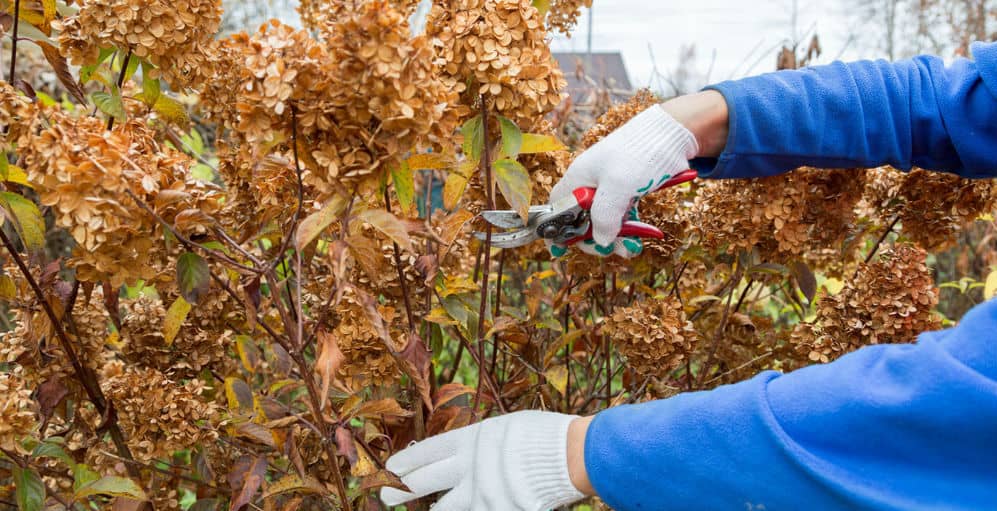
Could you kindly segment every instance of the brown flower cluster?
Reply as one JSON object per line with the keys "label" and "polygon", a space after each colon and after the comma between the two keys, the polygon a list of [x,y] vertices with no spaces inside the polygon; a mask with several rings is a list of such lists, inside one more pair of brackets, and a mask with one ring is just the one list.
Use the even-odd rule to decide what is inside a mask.
{"label": "brown flower cluster", "polygon": [[687,207],[685,195],[686,191],[679,187],[674,187],[666,189],[659,190],[642,198],[639,205],[640,221],[653,225],[662,231],[664,238],[660,240],[654,239],[643,239],[644,249],[640,259],[648,261],[652,268],[663,268],[671,266],[675,253],[686,241],[689,224],[683,209]]}
{"label": "brown flower cluster", "polygon": [[627,102],[615,105],[609,108],[606,113],[599,117],[594,125],[586,131],[581,140],[581,149],[587,149],[651,106],[659,104],[661,99],[648,89],[639,89]]}
{"label": "brown flower cluster", "polygon": [[211,442],[218,436],[214,428],[219,416],[219,406],[201,397],[203,387],[200,380],[190,380],[183,385],[179,385],[157,370],[149,368],[142,369],[128,367],[115,374],[105,374],[106,379],[102,383],[103,391],[114,404],[120,425],[136,458],[144,462],[170,455],[175,451]]}
{"label": "brown flower cluster", "polygon": [[547,14],[547,24],[551,29],[555,29],[566,35],[570,35],[571,30],[575,27],[582,8],[592,6],[592,0],[551,0],[549,10]]}
{"label": "brown flower cluster", "polygon": [[[339,347],[345,358],[339,372],[346,388],[357,389],[367,386],[380,386],[387,385],[395,381],[399,374],[399,369],[393,356],[378,334],[355,295],[351,292],[346,294],[335,310],[340,320],[333,331],[338,341]],[[395,311],[387,307],[378,307],[386,322],[390,324],[395,315]]]}
{"label": "brown flower cluster", "polygon": [[866,192],[866,201],[871,209],[870,214],[881,217],[883,223],[890,223],[895,218],[899,218],[903,233],[922,246],[930,250],[940,250],[955,244],[957,232],[981,215],[992,211],[997,200],[997,184],[992,180],[977,180],[961,178],[953,174],[916,169],[906,174],[891,168],[880,168],[871,171],[870,183]]}
{"label": "brown flower cluster", "polygon": [[18,370],[7,372],[0,372],[0,448],[10,451],[19,451],[19,441],[29,434],[36,424],[35,403],[31,397],[32,391],[28,388],[24,379],[19,376]]}
{"label": "brown flower cluster", "polygon": [[62,52],[76,65],[95,65],[101,48],[130,49],[133,54],[155,65],[169,83],[178,88],[189,86],[194,78],[202,75],[204,67],[209,65],[206,55],[210,53],[211,42],[220,25],[222,12],[220,0],[83,0],[78,12],[53,24],[60,33],[59,41]]}
{"label": "brown flower cluster", "polygon": [[826,362],[866,345],[885,343],[911,343],[921,332],[940,329],[940,319],[931,313],[938,302],[939,292],[935,286],[932,273],[926,262],[927,252],[913,244],[901,244],[884,253],[877,261],[860,264],[856,275],[838,294],[821,296],[818,302],[817,319],[813,325],[804,324],[797,327],[791,339],[799,355],[815,362]]}
{"label": "brown flower cluster", "polygon": [[663,377],[684,363],[695,348],[698,338],[692,324],[687,319],[681,304],[676,298],[670,297],[649,299],[630,307],[618,307],[606,320],[603,330],[610,338],[621,354],[625,356],[630,367],[642,375]]}
{"label": "brown flower cluster", "polygon": [[[724,247],[749,250],[757,248],[763,260],[770,262],[784,262],[800,256],[809,257],[813,255],[828,256],[820,250],[841,244],[853,225],[856,215],[854,210],[862,195],[866,174],[857,170],[831,170],[803,168],[783,175],[743,181],[706,181],[701,183],[692,206],[688,209],[689,221],[705,247],[712,249]],[[836,257],[845,262],[853,254],[839,253]]]}
{"label": "brown flower cluster", "polygon": [[18,139],[26,128],[31,125],[31,120],[37,112],[30,100],[11,86],[8,82],[0,80],[0,127],[6,127],[6,131],[0,137],[0,143],[5,145]]}
{"label": "brown flower cluster", "polygon": [[449,88],[466,93],[465,104],[473,104],[479,95],[485,95],[499,113],[511,119],[524,129],[529,129],[560,102],[560,92],[567,84],[549,49],[542,19],[530,0],[455,0],[435,3],[428,17],[427,32],[437,47],[437,55]]}
{"label": "brown flower cluster", "polygon": [[103,122],[93,117],[74,118],[53,110],[47,114],[51,120],[37,135],[27,134],[20,139],[19,146],[30,180],[34,184],[43,205],[52,207],[58,226],[66,229],[77,242],[71,264],[77,269],[78,279],[91,282],[108,281],[115,287],[138,279],[155,280],[160,271],[166,250],[156,246],[163,238],[163,229],[156,219],[141,209],[129,196],[130,192],[147,203],[163,218],[184,233],[206,232],[210,216],[219,209],[220,191],[190,176],[191,158],[156,141],[154,131],[139,119],[120,124],[108,133]]}
{"label": "brown flower cluster", "polygon": [[341,11],[341,15],[319,26],[320,39],[275,21],[263,26],[256,35],[237,34],[219,44],[220,75],[202,90],[202,103],[207,113],[237,132],[249,147],[231,153],[241,159],[229,169],[240,172],[238,182],[262,183],[253,177],[261,160],[274,148],[287,147],[281,156],[292,170],[293,152],[290,143],[296,131],[300,163],[306,170],[305,181],[324,200],[341,184],[347,189],[399,163],[408,151],[423,146],[446,144],[456,126],[456,112],[450,107],[457,97],[437,75],[430,43],[424,36],[410,38],[406,17],[388,2],[371,0]]}
{"label": "brown flower cluster", "polygon": [[224,299],[215,295],[206,296],[190,313],[185,324],[171,344],[167,345],[163,333],[163,325],[167,311],[161,300],[143,295],[137,298],[122,301],[122,352],[130,361],[181,377],[193,377],[204,368],[213,367],[223,373],[228,359],[225,348],[231,341],[233,333],[225,327],[224,322],[226,315]]}

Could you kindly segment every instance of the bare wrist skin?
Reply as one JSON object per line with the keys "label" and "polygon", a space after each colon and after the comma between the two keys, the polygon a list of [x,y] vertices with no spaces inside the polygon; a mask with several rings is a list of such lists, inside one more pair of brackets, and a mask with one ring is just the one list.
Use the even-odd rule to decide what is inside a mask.
{"label": "bare wrist skin", "polygon": [[590,482],[585,465],[584,458],[584,450],[586,434],[590,424],[595,416],[581,417],[573,420],[569,426],[568,435],[567,461],[570,480],[579,491],[587,496],[592,496],[596,495],[595,491]]}
{"label": "bare wrist skin", "polygon": [[692,133],[695,137],[699,145],[698,157],[717,157],[722,153],[727,139],[729,124],[728,106],[722,94],[714,90],[709,90],[693,94],[678,97],[661,104],[662,108]]}

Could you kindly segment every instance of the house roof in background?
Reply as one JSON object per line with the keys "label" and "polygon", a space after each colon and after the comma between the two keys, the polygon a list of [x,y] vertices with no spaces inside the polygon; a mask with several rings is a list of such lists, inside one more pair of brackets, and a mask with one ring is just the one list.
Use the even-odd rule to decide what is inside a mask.
{"label": "house roof in background", "polygon": [[[567,81],[567,91],[572,97],[576,104],[586,103],[585,97],[596,89],[606,89],[629,93],[633,88],[621,53],[617,51],[609,52],[554,52],[553,54],[564,74]],[[581,77],[578,71],[579,67],[583,70],[585,76]]]}

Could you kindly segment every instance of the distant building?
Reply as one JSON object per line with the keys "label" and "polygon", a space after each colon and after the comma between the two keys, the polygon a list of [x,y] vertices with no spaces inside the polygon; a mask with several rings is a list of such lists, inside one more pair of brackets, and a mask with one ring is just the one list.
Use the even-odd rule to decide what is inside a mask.
{"label": "distant building", "polygon": [[598,93],[609,93],[614,103],[627,100],[633,94],[633,87],[629,78],[621,52],[555,52],[554,56],[564,74],[567,81],[567,91],[575,105],[587,105],[596,102]]}

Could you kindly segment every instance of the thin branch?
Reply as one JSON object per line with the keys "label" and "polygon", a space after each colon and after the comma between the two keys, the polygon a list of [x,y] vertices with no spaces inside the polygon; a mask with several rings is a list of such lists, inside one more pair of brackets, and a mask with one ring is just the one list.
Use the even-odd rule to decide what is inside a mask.
{"label": "thin branch", "polygon": [[266,271],[272,271],[283,258],[292,238],[296,232],[303,208],[304,196],[302,174],[298,153],[297,124],[296,107],[291,103],[292,149],[297,177],[297,195],[298,203],[291,221],[290,229],[286,232],[290,233],[285,236],[277,253],[275,258],[266,269]]}
{"label": "thin branch", "polygon": [[[490,259],[492,232],[492,227],[490,223],[486,227],[486,237],[482,246],[483,260],[477,338],[477,359],[479,363],[479,375],[477,388],[471,410],[476,410],[479,402],[481,386],[486,367],[481,363],[484,359],[485,323],[489,287]],[[485,95],[480,95],[480,107],[482,119],[483,143],[483,152],[481,164],[484,175],[487,203],[487,209],[495,209],[490,156],[489,124],[488,111]]]}
{"label": "thin branch", "polygon": [[[714,335],[713,341],[705,363],[701,368],[701,372],[697,380],[697,388],[702,388],[705,378],[713,363],[720,343],[730,315],[733,295],[733,288],[727,295],[727,301],[722,314],[721,320]],[[732,279],[735,284],[741,280],[741,273],[739,269],[735,274],[736,278]]]}
{"label": "thin branch", "polygon": [[870,252],[867,256],[864,261],[867,265],[871,261],[878,251],[878,250],[882,244],[886,239],[894,230],[894,229],[900,220],[900,215],[898,214],[891,222],[888,227],[883,233],[877,241]]}
{"label": "thin branch", "polygon": [[[118,77],[116,83],[119,95],[123,85],[128,66],[132,53],[131,47],[129,48],[122,64],[121,65],[121,69]],[[115,120],[114,116],[110,114],[107,125],[107,131],[112,130]]]}
{"label": "thin branch", "polygon": [[[45,294],[36,281],[19,253],[4,231],[0,228],[0,239],[17,266],[29,284],[50,321],[62,348],[69,359],[76,377],[95,406],[99,414],[103,416],[107,406],[107,401],[96,380],[96,376],[82,364],[67,335],[59,318],[55,313]],[[115,419],[112,417],[108,425],[111,436],[121,456],[129,459],[133,459],[129,449],[124,441],[124,437]]]}
{"label": "thin branch", "polygon": [[[400,248],[396,242],[392,240],[393,252],[393,257],[400,284],[408,324],[410,332],[415,332],[416,330],[412,307],[408,291],[407,283],[400,256]],[[387,187],[385,187],[383,197],[385,204],[385,208],[388,213],[392,213],[390,200]]]}
{"label": "thin branch", "polygon": [[16,64],[17,54],[17,46],[18,40],[20,0],[15,0],[13,15],[12,42],[11,49],[11,58],[9,70],[9,82],[12,86],[15,81]]}

